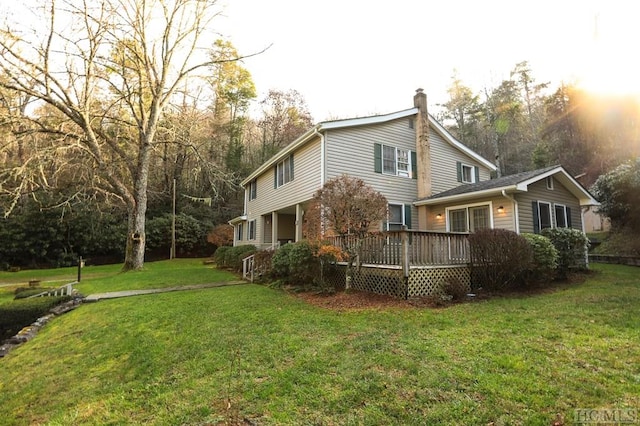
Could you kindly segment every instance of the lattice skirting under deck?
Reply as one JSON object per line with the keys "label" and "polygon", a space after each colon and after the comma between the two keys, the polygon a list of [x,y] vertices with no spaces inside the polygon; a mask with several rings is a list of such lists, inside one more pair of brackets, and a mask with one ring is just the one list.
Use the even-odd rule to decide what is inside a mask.
{"label": "lattice skirting under deck", "polygon": [[[402,270],[398,268],[386,267],[379,265],[372,266],[362,265],[361,267],[352,269],[351,285],[352,289],[401,298],[410,297],[419,297],[437,295],[443,295],[443,286],[447,283],[453,281],[461,282],[469,291],[471,287],[471,275],[469,265],[453,265],[411,268],[408,280],[405,281]],[[346,278],[346,265],[336,265],[323,273],[326,284],[331,284],[337,289],[344,289]]]}
{"label": "lattice skirting under deck", "polygon": [[406,292],[406,286],[404,280],[403,274],[401,269],[395,269],[380,267],[368,267],[363,265],[359,268],[355,268],[351,280],[351,288],[372,293],[388,295],[399,298],[405,298]]}
{"label": "lattice skirting under deck", "polygon": [[466,265],[451,265],[449,266],[441,266],[414,268],[410,269],[408,284],[408,297],[418,297],[436,295],[443,295],[443,287],[447,282],[456,281],[467,287],[468,292],[471,288],[471,274],[470,267]]}

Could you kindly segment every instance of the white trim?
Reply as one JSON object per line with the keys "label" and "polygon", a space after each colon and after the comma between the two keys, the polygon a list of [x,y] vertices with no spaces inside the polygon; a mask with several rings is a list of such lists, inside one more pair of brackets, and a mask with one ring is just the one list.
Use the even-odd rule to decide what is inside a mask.
{"label": "white trim", "polygon": [[418,108],[413,108],[404,110],[382,115],[371,116],[367,117],[353,118],[341,120],[331,121],[320,123],[320,127],[319,130],[325,130],[358,126],[383,123],[389,121],[414,115],[418,113]]}
{"label": "white trim", "polygon": [[498,188],[493,188],[481,191],[471,192],[444,197],[429,199],[415,201],[413,204],[416,206],[427,205],[436,205],[456,201],[463,201],[471,198],[475,198],[501,195],[502,192],[515,192],[518,186],[512,185]]}
{"label": "white trim", "polygon": [[[493,203],[490,199],[489,201],[473,203],[461,205],[446,207],[445,210],[445,226],[446,232],[451,232],[450,227],[449,212],[452,210],[458,210],[467,209],[467,226],[469,229],[469,224],[470,218],[468,212],[470,208],[482,206],[487,206],[489,211],[489,225],[490,229],[494,229]],[[465,232],[471,232],[468,228]]]}

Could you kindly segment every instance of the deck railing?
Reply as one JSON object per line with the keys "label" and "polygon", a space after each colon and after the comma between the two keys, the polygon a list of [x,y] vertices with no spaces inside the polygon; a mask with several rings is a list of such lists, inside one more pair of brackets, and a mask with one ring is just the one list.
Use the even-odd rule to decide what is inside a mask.
{"label": "deck railing", "polygon": [[467,233],[445,233],[425,231],[402,230],[404,231],[391,231],[370,235],[362,239],[352,236],[337,236],[329,238],[330,242],[344,251],[356,254],[358,264],[396,265],[405,268],[412,266],[429,266],[466,264],[470,262],[470,253]]}

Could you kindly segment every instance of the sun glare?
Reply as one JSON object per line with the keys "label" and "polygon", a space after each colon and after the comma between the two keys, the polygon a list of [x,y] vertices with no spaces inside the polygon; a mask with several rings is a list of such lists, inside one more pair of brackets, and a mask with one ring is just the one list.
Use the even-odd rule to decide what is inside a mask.
{"label": "sun glare", "polygon": [[597,19],[601,16],[597,14],[595,22],[594,38],[591,44],[584,53],[584,57],[577,78],[578,85],[585,90],[598,95],[633,96],[640,97],[640,58],[634,51],[631,41],[633,31],[628,31],[635,27],[635,23],[631,22],[629,16],[605,16],[610,19]]}

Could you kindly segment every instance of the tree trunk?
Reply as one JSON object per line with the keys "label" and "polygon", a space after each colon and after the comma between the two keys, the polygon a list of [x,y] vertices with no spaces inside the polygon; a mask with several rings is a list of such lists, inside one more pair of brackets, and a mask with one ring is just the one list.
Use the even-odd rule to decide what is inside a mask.
{"label": "tree trunk", "polygon": [[147,191],[151,149],[149,143],[142,143],[139,154],[139,158],[134,185],[134,196],[133,205],[128,206],[128,230],[124,265],[123,271],[142,269],[144,264],[145,246],[145,228],[147,204]]}

